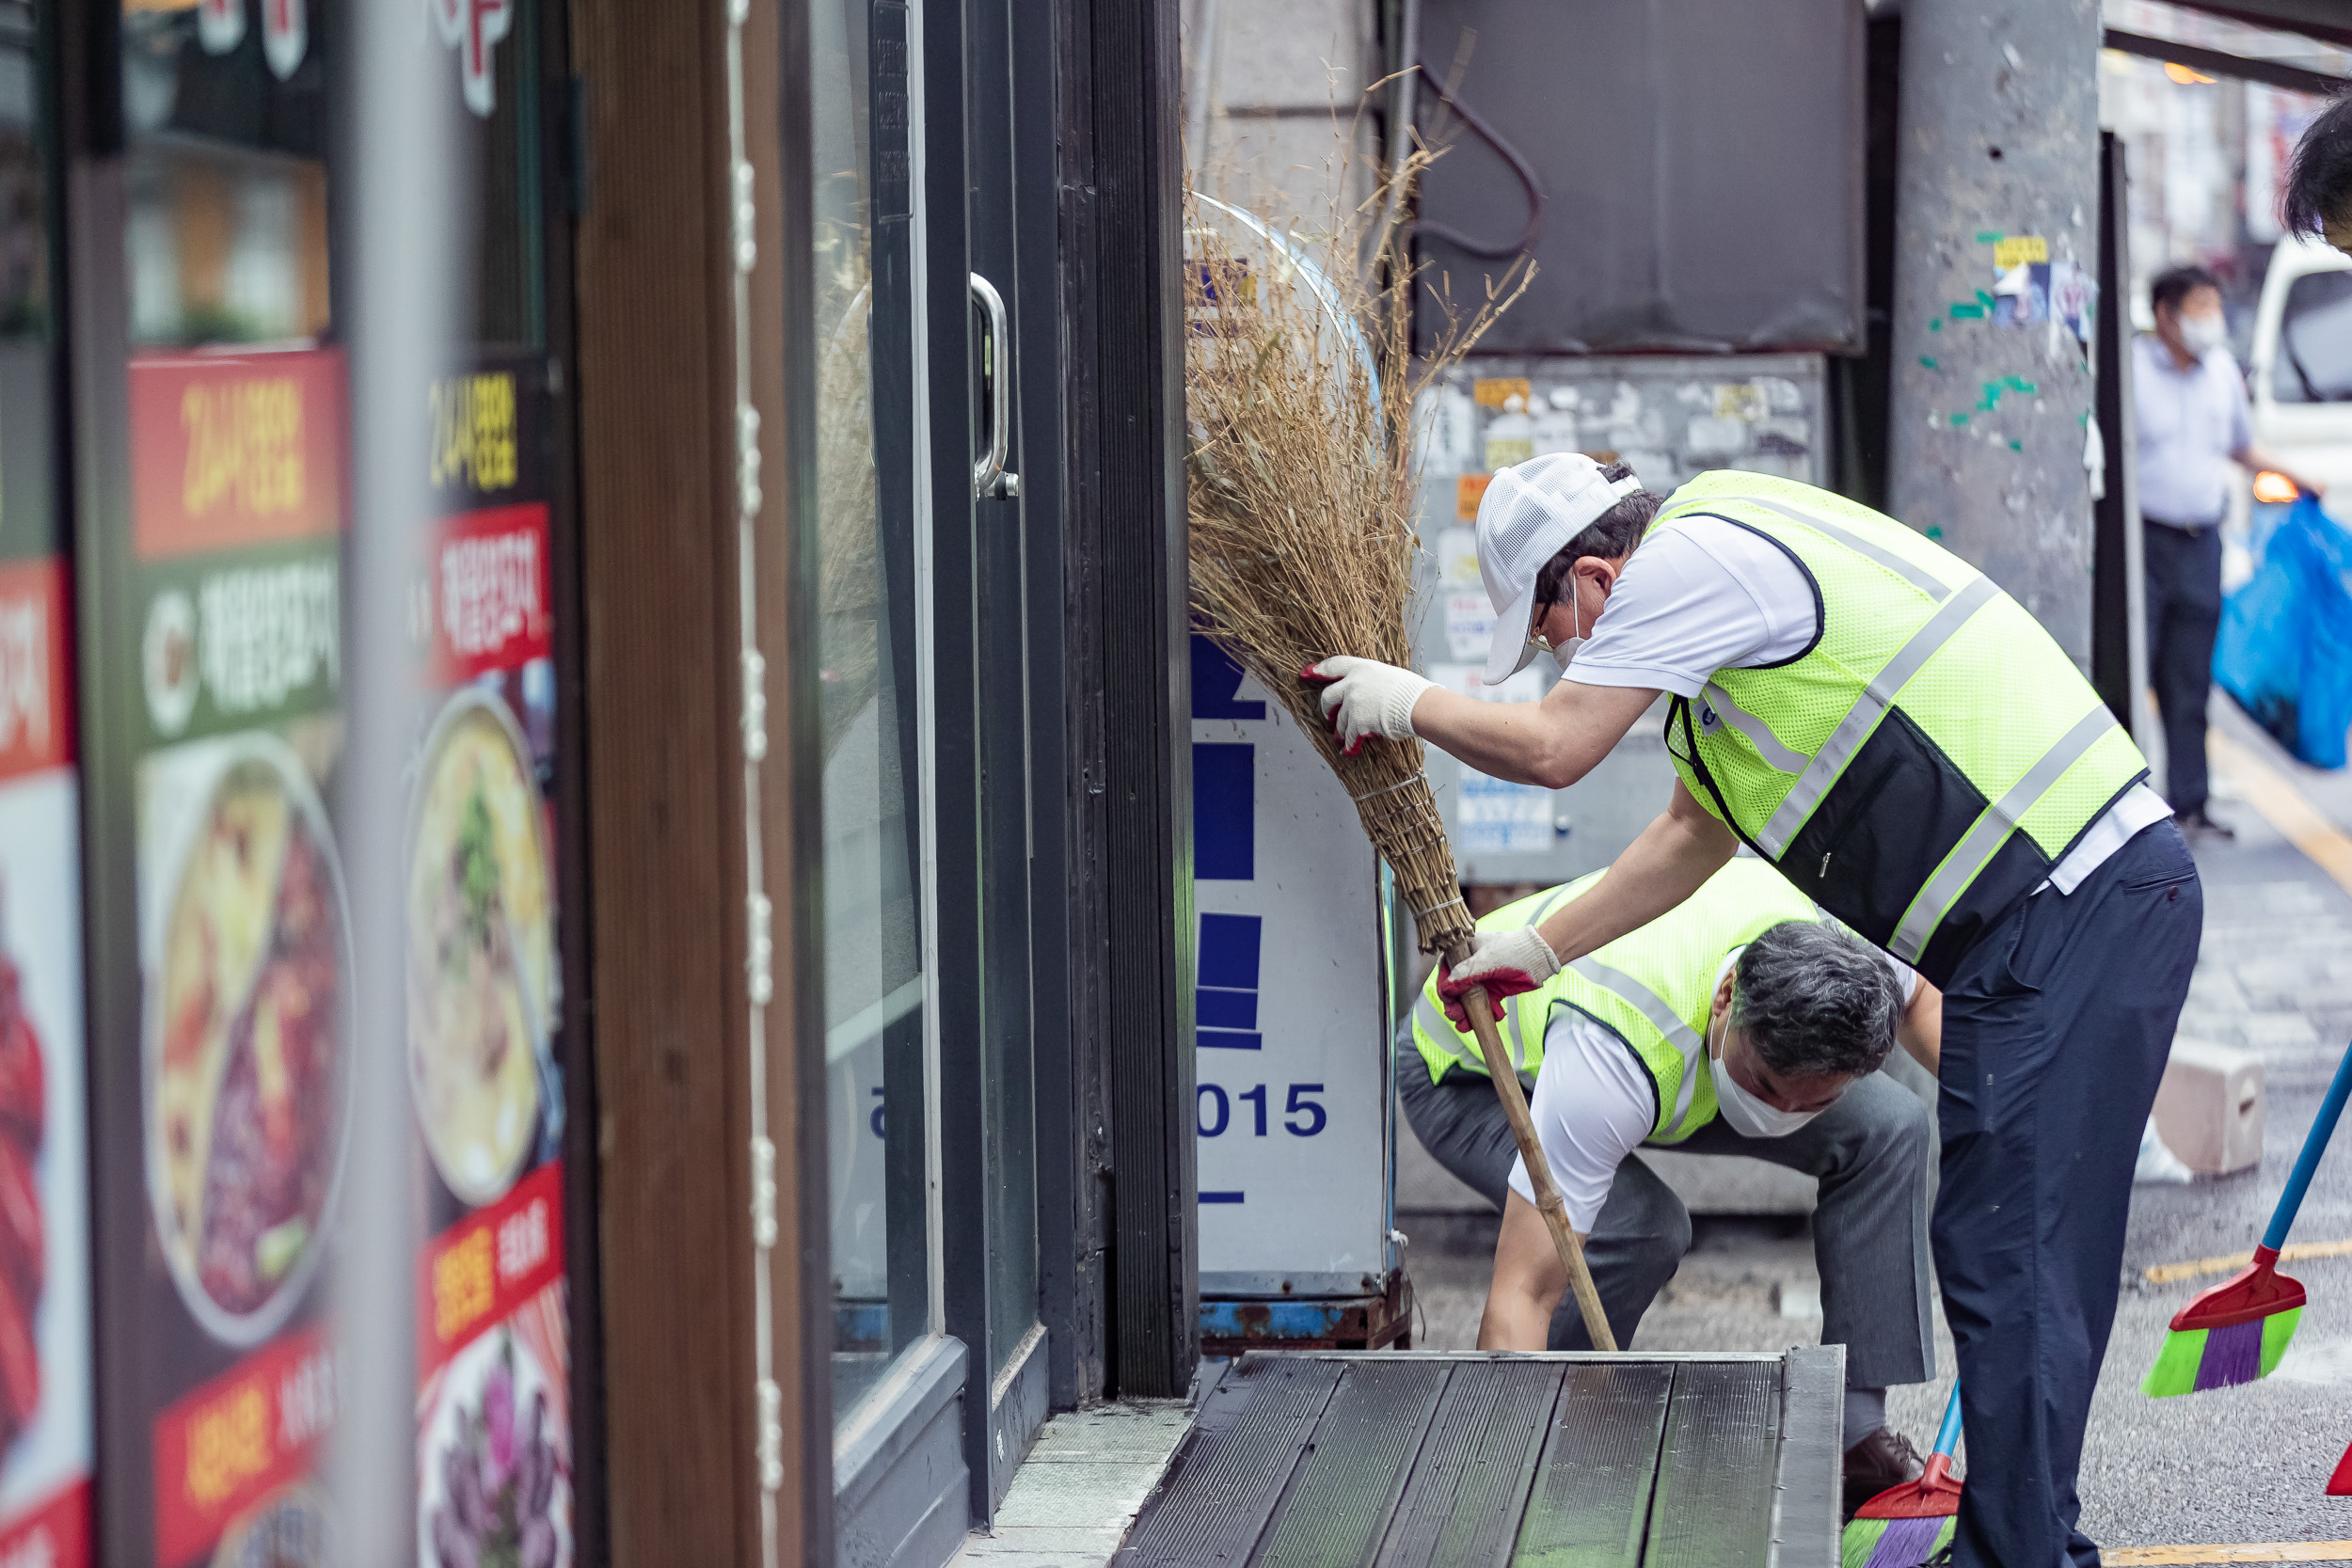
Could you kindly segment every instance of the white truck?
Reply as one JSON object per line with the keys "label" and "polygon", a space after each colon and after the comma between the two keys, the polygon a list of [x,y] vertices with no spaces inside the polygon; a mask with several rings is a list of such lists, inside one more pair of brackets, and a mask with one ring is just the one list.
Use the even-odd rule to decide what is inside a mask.
{"label": "white truck", "polygon": [[[2316,241],[2290,235],[2275,246],[2253,323],[2249,381],[2254,446],[2328,488],[2330,515],[2352,521],[2352,259]],[[2256,556],[2280,509],[2294,499],[2294,487],[2277,474],[2255,475],[2251,487],[2250,546]]]}

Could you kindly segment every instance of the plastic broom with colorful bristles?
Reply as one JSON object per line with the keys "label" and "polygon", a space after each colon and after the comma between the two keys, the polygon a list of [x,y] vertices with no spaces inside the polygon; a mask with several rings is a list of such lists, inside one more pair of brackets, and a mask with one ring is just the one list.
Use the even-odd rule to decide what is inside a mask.
{"label": "plastic broom with colorful bristles", "polygon": [[1962,1483],[1949,1473],[1963,1426],[1959,1386],[1956,1379],[1933,1449],[1919,1479],[1889,1488],[1866,1501],[1844,1529],[1841,1544],[1841,1568],[1920,1568],[1949,1544],[1955,1532]]}
{"label": "plastic broom with colorful bristles", "polygon": [[2307,1294],[2299,1282],[2276,1271],[2280,1254],[2322,1156],[2352,1092],[2352,1048],[2347,1049],[2262,1240],[2248,1267],[2228,1280],[2193,1297],[2171,1321],[2169,1333],[2142,1386],[2150,1397],[2166,1397],[2254,1382],[2274,1370],[2292,1340]]}

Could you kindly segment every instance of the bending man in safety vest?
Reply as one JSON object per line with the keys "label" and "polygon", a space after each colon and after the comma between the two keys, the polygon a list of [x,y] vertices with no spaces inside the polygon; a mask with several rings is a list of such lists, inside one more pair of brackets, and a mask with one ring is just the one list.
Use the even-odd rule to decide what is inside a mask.
{"label": "bending man in safety vest", "polygon": [[1964,1565],[2095,1563],[2097,1547],[2080,1533],[2074,1483],[2091,1394],[2113,1320],[2134,1163],[2196,958],[2202,902],[2194,863],[2131,738],[2037,620],[1978,570],[1894,520],[1818,488],[1748,472],[1707,472],[1661,503],[1624,470],[1557,453],[1495,474],[1476,527],[1481,570],[1499,619],[1486,680],[1498,684],[1545,646],[1567,668],[1540,704],[1484,704],[1368,658],[1326,659],[1324,705],[1344,740],[1417,735],[1490,776],[1561,788],[1581,781],[1661,694],[1677,784],[1666,809],[1593,887],[1528,929],[1488,934],[1442,991],[1520,992],[1688,899],[1745,842],[1805,895],[1942,988],[1940,1186],[1931,1240],[1965,1385],[1969,1466],[1953,1560]]}
{"label": "bending man in safety vest", "polygon": [[[1940,997],[1913,970],[1846,935],[1762,862],[1740,858],[1721,868],[1688,902],[1509,999],[1501,1026],[1507,1050],[1534,1082],[1530,1102],[1540,1142],[1619,1344],[1631,1343],[1636,1326],[1692,1243],[1690,1216],[1671,1188],[1630,1153],[1645,1145],[1702,1155],[1745,1155],[1789,1167],[1820,1181],[1813,1230],[1823,1301],[1823,1341],[1846,1346],[1847,1509],[1923,1471],[1910,1442],[1885,1426],[1886,1387],[1926,1380],[1932,1367],[1927,1245],[1928,1119],[1915,1095],[1877,1070],[1898,1039],[1932,1070]],[[1402,1033],[1421,1053],[1399,1063],[1400,1097],[1416,1134],[1438,1161],[1504,1212],[1479,1347],[1493,1350],[1591,1349],[1515,1144],[1475,1045],[1448,1024],[1434,974]],[[1495,934],[1528,928],[1600,880],[1597,873],[1492,912],[1479,926]]]}

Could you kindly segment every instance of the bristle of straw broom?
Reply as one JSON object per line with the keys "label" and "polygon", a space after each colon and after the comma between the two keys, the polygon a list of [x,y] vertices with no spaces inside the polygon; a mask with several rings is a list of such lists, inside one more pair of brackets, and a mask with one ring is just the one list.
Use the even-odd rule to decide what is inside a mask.
{"label": "bristle of straw broom", "polygon": [[[1386,234],[1375,245],[1391,264],[1367,276],[1357,264],[1364,235],[1346,222],[1321,238],[1290,236],[1291,251],[1325,275],[1329,298],[1273,247],[1244,242],[1188,189],[1185,247],[1187,461],[1192,607],[1200,628],[1284,705],[1349,791],[1368,836],[1394,870],[1424,952],[1441,952],[1468,942],[1473,927],[1417,741],[1368,740],[1353,758],[1342,754],[1301,669],[1338,653],[1410,665],[1406,616],[1417,550],[1418,465],[1412,446],[1412,411],[1420,390],[1453,366],[1525,285],[1531,267],[1515,267],[1466,322],[1454,313],[1444,293],[1401,265]],[[1434,350],[1416,357],[1409,343],[1408,293],[1416,287],[1445,324]],[[1406,180],[1427,160],[1408,160]]]}
{"label": "bristle of straw broom", "polygon": [[869,318],[871,313],[870,273],[862,232],[850,240],[836,226],[830,234],[837,253],[824,278],[819,309],[816,459],[818,578],[817,595],[821,755],[829,761],[878,690],[883,598],[878,532],[877,477],[873,444]]}

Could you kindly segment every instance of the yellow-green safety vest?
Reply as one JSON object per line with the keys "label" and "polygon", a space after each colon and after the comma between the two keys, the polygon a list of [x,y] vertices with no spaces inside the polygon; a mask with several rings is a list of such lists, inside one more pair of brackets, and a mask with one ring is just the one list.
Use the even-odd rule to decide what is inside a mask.
{"label": "yellow-green safety vest", "polygon": [[2035,618],[1979,571],[1892,518],[1810,485],[1742,471],[1703,473],[1671,496],[1652,526],[1696,515],[1718,517],[1767,539],[1792,558],[1813,585],[1820,630],[1801,654],[1766,667],[1719,670],[1696,699],[1675,699],[1665,735],[1676,770],[1692,794],[1808,897],[1941,986],[1974,942],[2041,882],[2086,830],[2149,772],[2142,755],[2082,673]]}
{"label": "yellow-green safety vest", "polygon": [[[1683,903],[1653,922],[1567,965],[1544,986],[1507,999],[1499,1032],[1519,1070],[1532,1073],[1541,1067],[1544,1031],[1557,1007],[1574,1008],[1601,1023],[1629,1046],[1651,1081],[1655,1100],[1651,1143],[1677,1143],[1715,1117],[1717,1103],[1712,1078],[1702,1058],[1711,1001],[1724,957],[1763,931],[1788,920],[1817,921],[1820,913],[1776,871],[1756,859],[1739,858],[1725,864]],[[1412,1036],[1434,1082],[1456,1066],[1483,1075],[1486,1072],[1474,1036],[1457,1033],[1445,1019],[1434,970],[1413,1011]],[[1496,911],[1476,923],[1486,932],[1534,926],[1600,879],[1597,872]]]}

